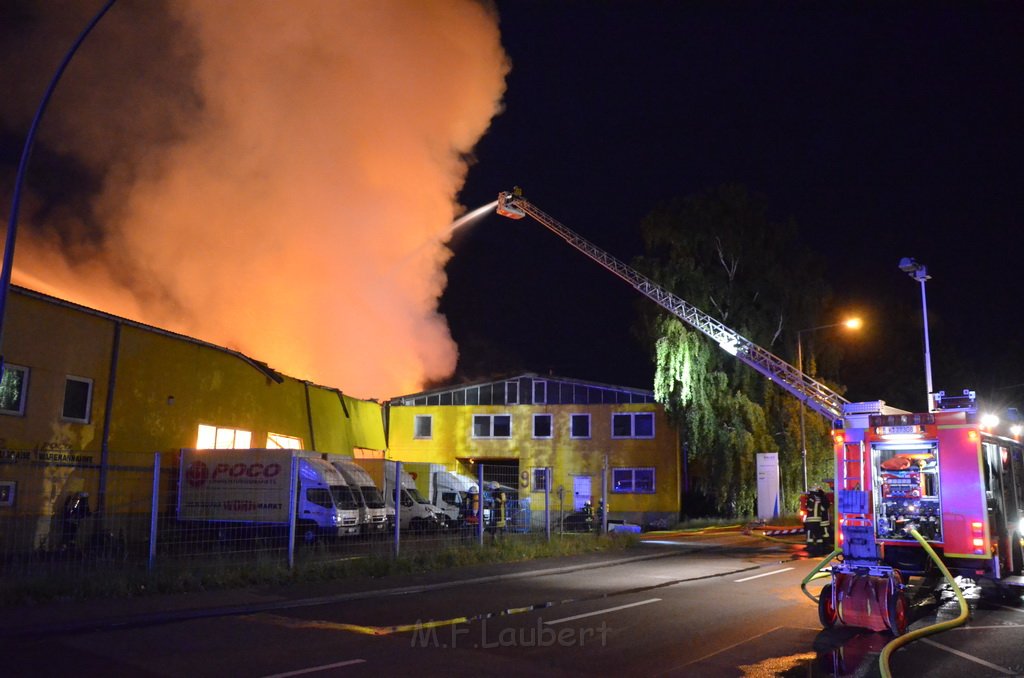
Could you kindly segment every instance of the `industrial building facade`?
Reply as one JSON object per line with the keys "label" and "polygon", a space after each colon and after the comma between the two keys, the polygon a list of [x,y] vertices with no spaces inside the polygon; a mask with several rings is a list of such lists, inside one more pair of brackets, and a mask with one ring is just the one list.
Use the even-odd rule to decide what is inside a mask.
{"label": "industrial building facade", "polygon": [[[45,548],[54,541],[58,513],[74,495],[88,493],[92,509],[112,514],[147,513],[153,494],[150,473],[125,482],[126,470],[151,467],[160,452],[160,496],[174,497],[179,450],[186,448],[295,448],[333,454],[431,462],[472,473],[476,462],[515,468],[523,497],[542,490],[543,469],[552,468],[552,490],[561,486],[575,508],[585,498],[597,504],[602,469],[607,457],[611,514],[645,524],[654,519],[675,520],[679,506],[678,439],[650,392],[531,375],[393,399],[387,404],[353,398],[336,389],[293,378],[238,352],[19,287],[10,288],[4,342],[5,369],[0,384],[0,525],[0,548]],[[119,486],[112,492],[115,470]]]}
{"label": "industrial building facade", "polygon": [[[376,402],[351,398],[339,390],[288,377],[238,352],[81,306],[19,287],[10,288],[4,342],[5,371],[0,386],[0,525],[0,548],[25,547],[30,539],[32,548],[52,548],[59,521],[56,517],[69,498],[80,493],[88,494],[91,511],[105,510],[107,514],[144,514],[150,510],[153,474],[144,472],[160,452],[161,496],[174,498],[179,449],[188,448],[297,448],[351,456],[356,449],[378,451],[382,457],[385,444],[382,406]],[[161,512],[171,512],[174,506],[161,505]]]}
{"label": "industrial building facade", "polygon": [[[603,491],[608,497],[608,518],[643,525],[661,525],[677,521],[680,502],[679,436],[650,392],[558,377],[526,374],[511,378],[438,389],[391,399],[388,405],[389,455],[398,460],[446,464],[476,477],[475,464],[508,469],[501,477],[516,477],[518,500],[532,498],[535,506],[547,490],[560,509],[579,511],[585,503],[597,508]],[[550,468],[551,488],[545,487]]]}

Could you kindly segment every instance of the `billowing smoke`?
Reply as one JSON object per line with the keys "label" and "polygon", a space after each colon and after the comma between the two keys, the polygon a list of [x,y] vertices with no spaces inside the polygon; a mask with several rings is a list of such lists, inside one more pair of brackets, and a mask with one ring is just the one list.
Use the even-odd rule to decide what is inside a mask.
{"label": "billowing smoke", "polygon": [[[436,304],[444,286],[443,266],[450,253],[443,244],[453,220],[463,209],[455,203],[474,147],[499,109],[508,67],[492,8],[472,0],[235,0],[185,0],[163,4],[120,0],[91,35],[67,71],[43,123],[36,161],[63,166],[62,178],[79,172],[83,185],[48,190],[38,177],[25,201],[16,257],[15,283],[240,350],[291,375],[336,386],[361,397],[384,397],[412,391],[453,371],[458,353]],[[1,104],[5,129],[24,128],[59,57],[96,8],[56,3],[50,6],[25,5],[23,27],[3,52],[8,63],[18,59],[10,87],[20,96]]]}

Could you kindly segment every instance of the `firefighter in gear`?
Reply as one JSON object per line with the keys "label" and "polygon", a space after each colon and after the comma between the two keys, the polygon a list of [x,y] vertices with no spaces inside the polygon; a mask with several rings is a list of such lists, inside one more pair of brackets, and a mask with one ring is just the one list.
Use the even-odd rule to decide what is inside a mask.
{"label": "firefighter in gear", "polygon": [[499,534],[503,533],[506,526],[506,502],[507,500],[505,492],[497,487],[493,489],[492,502],[488,531],[496,538]]}
{"label": "firefighter in gear", "polygon": [[830,513],[831,506],[826,493],[820,488],[816,488],[808,493],[806,500],[806,515],[804,520],[807,548],[809,553],[821,553],[828,549],[832,540]]}

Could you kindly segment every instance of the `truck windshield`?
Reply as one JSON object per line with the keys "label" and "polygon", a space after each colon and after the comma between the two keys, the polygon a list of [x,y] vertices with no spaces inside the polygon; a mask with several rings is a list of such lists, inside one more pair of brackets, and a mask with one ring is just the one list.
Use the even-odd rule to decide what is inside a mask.
{"label": "truck windshield", "polygon": [[372,486],[362,486],[361,490],[365,505],[367,508],[376,509],[384,508],[385,506],[384,500],[380,492],[376,487],[371,485]]}
{"label": "truck windshield", "polygon": [[338,508],[343,509],[354,509],[358,508],[357,502],[351,490],[348,486],[340,485],[330,486],[331,493]]}
{"label": "truck windshield", "polygon": [[423,504],[429,504],[430,502],[424,498],[419,494],[417,489],[413,488],[408,488],[406,491],[409,495],[416,503]]}

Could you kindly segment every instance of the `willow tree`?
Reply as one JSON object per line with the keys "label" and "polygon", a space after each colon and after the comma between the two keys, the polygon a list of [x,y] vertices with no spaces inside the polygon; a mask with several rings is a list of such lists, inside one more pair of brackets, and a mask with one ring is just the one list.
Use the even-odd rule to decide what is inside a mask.
{"label": "willow tree", "polygon": [[[828,313],[829,293],[822,281],[823,265],[800,242],[795,223],[771,223],[762,201],[753,198],[741,187],[727,186],[668,204],[649,215],[642,226],[646,255],[635,264],[655,281],[759,345],[792,362],[798,329],[816,325]],[[656,368],[655,394],[683,433],[692,488],[706,497],[717,512],[734,515],[752,512],[756,487],[755,454],[779,451],[786,506],[792,511],[802,484],[797,401],[697,333],[669,316],[648,314],[642,331],[654,345]],[[810,414],[808,432],[816,439],[822,433]]]}

